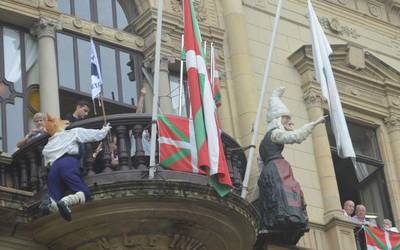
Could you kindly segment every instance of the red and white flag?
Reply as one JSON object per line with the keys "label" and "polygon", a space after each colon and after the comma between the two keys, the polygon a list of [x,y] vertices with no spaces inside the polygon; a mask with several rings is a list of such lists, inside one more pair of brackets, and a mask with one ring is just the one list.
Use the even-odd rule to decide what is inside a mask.
{"label": "red and white flag", "polygon": [[383,230],[378,228],[372,227],[363,226],[364,231],[366,240],[367,250],[399,250],[400,248],[400,233],[388,232],[390,231]]}
{"label": "red and white flag", "polygon": [[227,165],[224,156],[219,127],[218,127],[215,114],[216,108],[205,62],[200,31],[194,7],[192,0],[183,0],[184,18],[184,46],[186,53],[186,64],[191,106],[195,133],[195,137],[198,153],[198,162],[199,168],[203,167],[207,169],[207,173],[211,176],[210,183],[222,197],[230,192],[232,185]]}

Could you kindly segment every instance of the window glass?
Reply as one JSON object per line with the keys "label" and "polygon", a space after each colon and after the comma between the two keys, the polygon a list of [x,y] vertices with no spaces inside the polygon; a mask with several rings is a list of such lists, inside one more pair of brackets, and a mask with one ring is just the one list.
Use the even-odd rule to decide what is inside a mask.
{"label": "window glass", "polygon": [[36,40],[34,40],[32,36],[28,34],[25,34],[25,64],[26,70],[28,73],[37,61],[38,53],[38,44]]}
{"label": "window glass", "polygon": [[103,86],[104,96],[113,100],[118,100],[117,82],[116,71],[116,67],[115,50],[104,46],[100,46],[100,51],[101,69],[103,80]]}
{"label": "window glass", "polygon": [[91,81],[90,58],[91,50],[90,46],[90,42],[85,40],[79,39],[77,39],[78,51],[79,70],[80,90],[87,93],[91,93]]}
{"label": "window glass", "polygon": [[112,1],[110,0],[97,0],[98,22],[98,23],[102,24],[106,26],[113,27],[113,14]]}
{"label": "window glass", "polygon": [[90,0],[75,0],[75,16],[77,16],[87,20],[91,20],[90,9]]}
{"label": "window glass", "polygon": [[120,29],[124,29],[128,24],[128,22],[125,14],[123,10],[117,0],[116,2],[116,6],[117,24],[117,28]]}
{"label": "window glass", "polygon": [[6,111],[7,117],[6,121],[7,127],[7,153],[11,153],[15,152],[16,147],[16,143],[24,137],[24,129],[23,106],[23,98],[17,97],[15,99],[15,104],[6,104]]}
{"label": "window glass", "polygon": [[4,53],[5,77],[9,81],[14,83],[14,89],[19,92],[22,92],[22,87],[21,64],[21,57],[20,36],[20,32],[16,30],[4,27],[3,31]]}
{"label": "window glass", "polygon": [[72,37],[58,33],[57,36],[58,68],[60,85],[68,88],[75,89],[75,73],[74,62],[73,45],[73,41]]}
{"label": "window glass", "polygon": [[[180,80],[179,76],[175,75],[170,75],[169,77],[170,83],[171,99],[172,103],[172,107],[175,113],[178,114],[179,114],[179,110],[180,88]],[[185,84],[183,84],[182,97],[181,96],[182,108],[182,115],[186,115],[186,111],[185,92],[186,92],[185,88]]]}
{"label": "window glass", "polygon": [[70,0],[58,0],[58,5],[59,11],[65,14],[70,15],[71,15],[71,13]]}
{"label": "window glass", "polygon": [[[127,104],[129,104],[136,105],[138,100],[137,93],[137,91],[136,78],[135,81],[130,81],[128,75],[131,71],[131,67],[127,65],[131,60],[129,54],[124,52],[120,52],[121,77],[122,81],[122,86],[123,102]],[[133,59],[132,62],[133,64]]]}
{"label": "window glass", "polygon": [[352,140],[353,146],[356,153],[357,154],[368,156],[372,158],[380,160],[381,158],[379,151],[378,144],[376,136],[375,129],[370,128],[362,126],[352,123],[348,123],[348,125],[350,136]]}

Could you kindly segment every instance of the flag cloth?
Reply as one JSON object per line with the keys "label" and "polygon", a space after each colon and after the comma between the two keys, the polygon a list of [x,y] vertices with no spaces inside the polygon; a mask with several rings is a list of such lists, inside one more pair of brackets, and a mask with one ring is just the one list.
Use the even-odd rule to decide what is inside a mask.
{"label": "flag cloth", "polygon": [[363,226],[364,231],[366,240],[367,250],[399,250],[400,248],[400,233],[388,232],[390,231],[383,230],[378,228],[372,227]]}
{"label": "flag cloth", "polygon": [[179,171],[203,174],[207,174],[203,170],[198,168],[197,157],[197,149],[196,147],[194,129],[192,120],[187,118],[170,115],[158,115],[159,145],[160,164],[163,168]]}
{"label": "flag cloth", "polygon": [[314,11],[310,0],[308,0],[308,13],[312,37],[312,48],[315,71],[317,81],[321,84],[321,90],[323,97],[327,99],[329,108],[330,119],[333,132],[336,140],[336,144],[339,157],[344,158],[350,157],[355,159],[355,154],[349,133],[339,97],[334,77],[329,58],[329,56],[332,52],[332,50]]}
{"label": "flag cloth", "polygon": [[91,43],[91,55],[90,59],[91,67],[91,89],[92,99],[98,98],[102,90],[103,81],[102,80],[101,73],[98,60],[96,49],[92,37],[90,41]]}
{"label": "flag cloth", "polygon": [[220,132],[216,122],[215,111],[215,104],[207,71],[202,44],[201,36],[192,0],[183,0],[184,18],[184,48],[186,52],[186,63],[188,83],[195,134],[196,145],[198,152],[198,162],[199,168],[204,167],[210,176],[210,184],[215,188],[219,195],[223,196],[229,193],[232,185],[226,161],[222,161],[224,153],[220,141]]}

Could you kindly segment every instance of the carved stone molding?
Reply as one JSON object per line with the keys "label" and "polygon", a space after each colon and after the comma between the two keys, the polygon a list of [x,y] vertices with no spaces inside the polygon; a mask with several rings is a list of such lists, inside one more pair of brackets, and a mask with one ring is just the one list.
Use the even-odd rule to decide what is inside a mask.
{"label": "carved stone molding", "polygon": [[390,115],[384,118],[384,123],[387,128],[389,132],[399,131],[400,129],[400,118],[398,114],[391,113]]}
{"label": "carved stone molding", "polygon": [[207,250],[208,248],[200,241],[192,237],[179,234],[175,234],[170,236],[162,235],[131,235],[127,233],[124,233],[115,237],[102,237],[86,243],[77,247],[78,250],[85,249],[92,249],[94,245],[99,249],[122,249],[145,250]]}
{"label": "carved stone molding", "polygon": [[55,35],[57,31],[62,29],[62,26],[60,22],[43,17],[41,17],[31,28],[31,34],[38,37],[38,39],[42,38],[43,37],[50,37],[54,39],[55,39]]}
{"label": "carved stone molding", "polygon": [[320,23],[323,28],[341,36],[345,36],[357,39],[357,38],[361,37],[360,36],[355,29],[349,27],[342,24],[339,20],[335,18],[319,17],[318,18]]}
{"label": "carved stone molding", "polygon": [[316,90],[308,89],[309,90],[305,90],[303,95],[303,99],[306,105],[307,109],[314,107],[318,107],[322,108],[322,105],[324,101],[320,93],[319,94]]}

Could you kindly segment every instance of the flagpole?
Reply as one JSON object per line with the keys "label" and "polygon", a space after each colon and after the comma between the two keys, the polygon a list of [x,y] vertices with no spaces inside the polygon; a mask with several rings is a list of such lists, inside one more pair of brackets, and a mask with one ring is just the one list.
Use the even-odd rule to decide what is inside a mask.
{"label": "flagpole", "polygon": [[[179,116],[183,115],[182,114],[182,105],[183,87],[183,68],[184,62],[181,54],[180,67],[180,75],[179,92]],[[182,53],[184,45],[184,36],[182,33],[181,40],[181,53]]]}
{"label": "flagpole", "polygon": [[266,90],[266,87],[272,59],[272,55],[273,49],[275,45],[276,35],[277,31],[283,3],[283,0],[279,0],[278,4],[272,33],[270,46],[269,48],[267,60],[265,68],[264,76],[262,84],[262,88],[256,115],[256,119],[254,125],[253,133],[250,146],[246,168],[245,175],[243,182],[242,190],[241,195],[242,198],[246,198],[248,191],[248,187],[250,175],[250,172],[254,156],[254,153],[256,145],[259,126],[261,115],[263,108]]}
{"label": "flagpole", "polygon": [[162,23],[163,0],[159,0],[157,16],[157,25],[156,40],[155,57],[154,78],[154,82],[153,86],[154,90],[153,95],[152,120],[150,153],[150,157],[149,179],[154,179],[154,174],[156,170],[155,157],[156,144],[157,130],[157,126],[156,121],[157,123],[158,105],[159,84],[160,62],[161,37]]}

